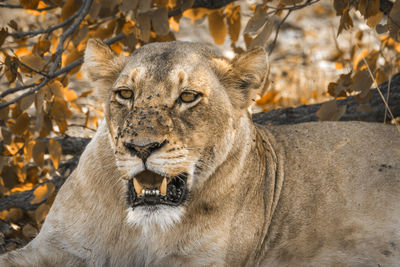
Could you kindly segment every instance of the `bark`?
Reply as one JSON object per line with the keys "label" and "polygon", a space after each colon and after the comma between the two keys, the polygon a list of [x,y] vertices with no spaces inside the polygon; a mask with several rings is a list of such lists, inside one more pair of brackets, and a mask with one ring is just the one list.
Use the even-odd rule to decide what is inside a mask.
{"label": "bark", "polygon": [[[275,110],[265,113],[258,113],[253,115],[254,122],[265,125],[271,125],[293,124],[314,121],[319,121],[315,114],[321,105],[320,103],[315,105],[307,105],[294,108],[288,108]],[[383,122],[385,114],[385,106],[378,92],[372,89],[373,96],[368,103],[372,109],[370,112],[356,112],[358,104],[353,97],[338,101],[338,105],[347,105],[346,113],[341,117],[340,121],[353,121]],[[77,165],[80,155],[90,140],[89,138],[67,137],[57,138],[62,147],[63,154],[69,154],[76,155],[72,159],[62,164],[59,169],[60,175],[55,176],[53,179],[47,182],[55,185],[57,191],[65,181],[68,176]],[[43,202],[32,205],[30,202],[34,197],[33,193],[35,189],[14,194],[0,199],[0,211],[13,207],[20,208],[26,210],[34,210],[41,204],[47,200],[45,198]],[[400,117],[400,72],[392,78],[390,89],[389,106],[395,117]],[[379,86],[386,99],[388,91],[388,84],[387,82]],[[390,121],[390,117],[386,118]],[[43,140],[46,142],[49,140]]]}
{"label": "bark", "polygon": [[[305,105],[294,108],[279,109],[264,113],[258,113],[253,115],[253,121],[260,124],[267,125],[295,124],[303,122],[318,121],[316,114],[316,112],[322,104],[317,104],[313,105]],[[366,104],[370,105],[372,110],[369,112],[359,112],[356,110],[359,105],[357,101],[352,96],[338,101],[338,105],[346,105],[347,107],[345,114],[340,119],[340,121],[355,121],[378,122],[384,122],[386,108],[383,101],[378,92],[377,89],[372,89],[372,97]],[[395,118],[400,116],[400,73],[398,73],[391,80],[388,104]],[[387,100],[388,88],[388,81],[379,86],[383,95]],[[390,121],[392,119],[387,115],[386,121]]]}

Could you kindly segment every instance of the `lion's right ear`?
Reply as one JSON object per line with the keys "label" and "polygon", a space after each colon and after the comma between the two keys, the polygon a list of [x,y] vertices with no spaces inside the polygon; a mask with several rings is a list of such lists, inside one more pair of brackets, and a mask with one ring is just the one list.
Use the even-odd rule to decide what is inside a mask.
{"label": "lion's right ear", "polygon": [[112,50],[99,39],[91,39],[87,42],[87,46],[85,51],[83,69],[87,76],[93,84],[98,91],[98,95],[104,100],[108,95],[109,90],[112,86],[115,81],[126,64],[127,57],[119,56],[115,54]]}
{"label": "lion's right ear", "polygon": [[222,83],[225,87],[230,97],[232,104],[236,107],[243,110],[247,109],[255,100],[257,94],[261,93],[266,83],[268,71],[268,65],[267,56],[264,49],[259,47],[243,53],[236,57],[231,61],[221,58],[214,58],[213,60],[217,69],[217,73]]}

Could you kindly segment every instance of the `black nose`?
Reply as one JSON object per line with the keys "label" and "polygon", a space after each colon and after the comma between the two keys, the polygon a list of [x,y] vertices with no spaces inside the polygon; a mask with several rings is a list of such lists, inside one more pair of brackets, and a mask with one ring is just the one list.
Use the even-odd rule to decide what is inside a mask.
{"label": "black nose", "polygon": [[155,151],[161,148],[166,142],[167,141],[163,141],[162,143],[157,142],[153,142],[148,144],[142,145],[138,145],[132,142],[123,142],[124,146],[133,154],[137,156],[145,162],[150,155]]}

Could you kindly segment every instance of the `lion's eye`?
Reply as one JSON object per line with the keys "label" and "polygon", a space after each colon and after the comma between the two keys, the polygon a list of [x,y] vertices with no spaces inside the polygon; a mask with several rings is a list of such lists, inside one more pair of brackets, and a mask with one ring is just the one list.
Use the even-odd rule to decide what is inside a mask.
{"label": "lion's eye", "polygon": [[187,91],[182,93],[181,92],[180,99],[183,103],[189,103],[193,102],[201,96],[201,94],[196,92],[191,92]]}
{"label": "lion's eye", "polygon": [[133,96],[133,92],[131,90],[127,89],[121,89],[117,91],[118,96],[123,99],[131,99]]}

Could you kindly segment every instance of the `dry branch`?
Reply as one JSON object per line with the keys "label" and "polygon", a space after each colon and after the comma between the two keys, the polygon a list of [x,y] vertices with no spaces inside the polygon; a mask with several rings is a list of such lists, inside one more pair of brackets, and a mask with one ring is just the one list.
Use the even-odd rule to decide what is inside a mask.
{"label": "dry branch", "polygon": [[[274,110],[266,113],[253,114],[253,120],[257,123],[266,125],[270,124],[277,125],[303,123],[301,122],[319,121],[316,115],[316,111],[320,108],[322,104],[317,104],[313,105],[304,105],[299,107]],[[349,97],[338,101],[337,105],[346,105],[347,107],[345,114],[340,119],[340,121],[355,121],[378,122],[384,122],[385,120],[385,105],[376,89],[372,89],[372,98],[364,104],[370,105],[372,109],[370,112],[357,112],[357,108],[359,105],[353,97]],[[400,72],[392,78],[390,88],[389,106],[395,117],[400,117]],[[388,81],[379,86],[385,98],[387,97],[388,87]],[[390,117],[386,119],[390,121]]]}

